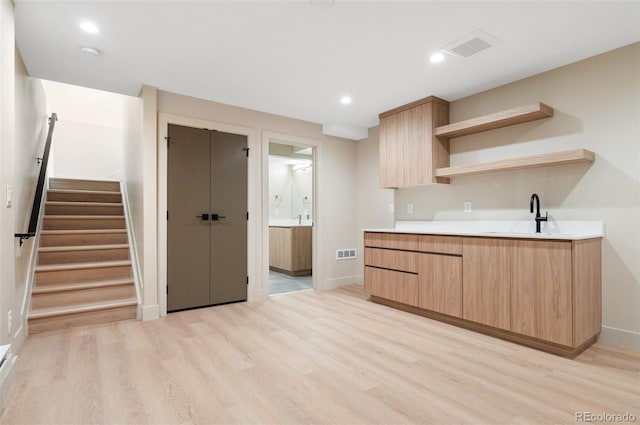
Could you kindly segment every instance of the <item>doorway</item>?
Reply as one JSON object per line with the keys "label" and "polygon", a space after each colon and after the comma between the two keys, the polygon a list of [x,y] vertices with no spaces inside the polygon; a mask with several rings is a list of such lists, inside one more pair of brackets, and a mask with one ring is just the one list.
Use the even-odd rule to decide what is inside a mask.
{"label": "doorway", "polygon": [[269,296],[303,290],[313,289],[313,269],[312,265],[313,253],[314,189],[314,148],[292,144],[281,140],[269,139],[268,174],[269,236]]}
{"label": "doorway", "polygon": [[247,136],[206,129],[168,124],[167,181],[167,312],[199,307],[247,300],[247,210],[247,159],[248,155]]}

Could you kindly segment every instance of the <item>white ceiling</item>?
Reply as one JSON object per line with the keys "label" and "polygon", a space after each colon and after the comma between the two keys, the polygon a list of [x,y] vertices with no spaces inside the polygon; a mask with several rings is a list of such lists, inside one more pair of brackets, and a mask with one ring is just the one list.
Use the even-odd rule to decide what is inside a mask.
{"label": "white ceiling", "polygon": [[[31,76],[135,96],[144,83],[159,89],[315,122],[370,128],[378,123],[378,113],[428,95],[453,100],[629,44],[640,41],[640,1],[586,1],[471,1],[375,2],[349,1],[229,2],[207,1],[192,2],[178,1],[46,1],[16,0],[16,39]],[[431,64],[428,59],[432,52],[480,28],[501,41],[497,45],[466,59],[448,56],[442,64]],[[100,27],[100,34],[87,34],[78,27],[83,20],[91,20]],[[99,57],[85,56],[78,50],[82,46],[93,46],[104,53]],[[354,99],[350,105],[339,104],[339,98],[347,93]]]}

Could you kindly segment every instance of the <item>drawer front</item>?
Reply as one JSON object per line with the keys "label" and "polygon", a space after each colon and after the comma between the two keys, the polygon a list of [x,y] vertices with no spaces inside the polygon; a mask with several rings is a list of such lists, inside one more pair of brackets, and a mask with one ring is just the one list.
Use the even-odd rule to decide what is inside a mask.
{"label": "drawer front", "polygon": [[414,306],[418,306],[418,275],[410,273],[374,268],[366,266],[365,269],[365,293],[378,297]]}
{"label": "drawer front", "polygon": [[418,235],[412,234],[383,233],[365,232],[364,243],[365,241],[365,246],[372,247],[385,248],[403,250],[417,251],[418,247]]}
{"label": "drawer front", "polygon": [[414,273],[418,273],[418,254],[414,252],[403,251],[399,251],[387,249],[373,248],[367,247],[365,250],[365,265],[394,270]]}
{"label": "drawer front", "polygon": [[458,255],[462,255],[463,237],[455,236],[419,235],[419,246],[418,250],[422,252],[436,253]]}

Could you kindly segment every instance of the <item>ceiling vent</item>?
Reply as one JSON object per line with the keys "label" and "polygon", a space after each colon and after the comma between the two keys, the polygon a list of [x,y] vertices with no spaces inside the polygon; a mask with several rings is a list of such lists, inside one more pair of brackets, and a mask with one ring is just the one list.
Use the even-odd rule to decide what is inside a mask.
{"label": "ceiling vent", "polygon": [[441,48],[441,50],[454,56],[467,58],[495,45],[499,42],[496,38],[482,30],[479,29]]}

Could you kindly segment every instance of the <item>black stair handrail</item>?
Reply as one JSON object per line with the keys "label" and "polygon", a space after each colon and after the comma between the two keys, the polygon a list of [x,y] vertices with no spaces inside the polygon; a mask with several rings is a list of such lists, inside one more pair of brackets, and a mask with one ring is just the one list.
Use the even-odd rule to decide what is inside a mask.
{"label": "black stair handrail", "polygon": [[36,233],[42,199],[44,192],[44,186],[46,178],[46,174],[54,127],[57,120],[57,114],[53,112],[51,116],[48,120],[49,126],[43,154],[41,158],[36,158],[41,167],[36,188],[29,225],[28,229],[26,233],[17,233],[13,236],[20,238],[20,246],[22,246],[25,240],[36,235]]}

